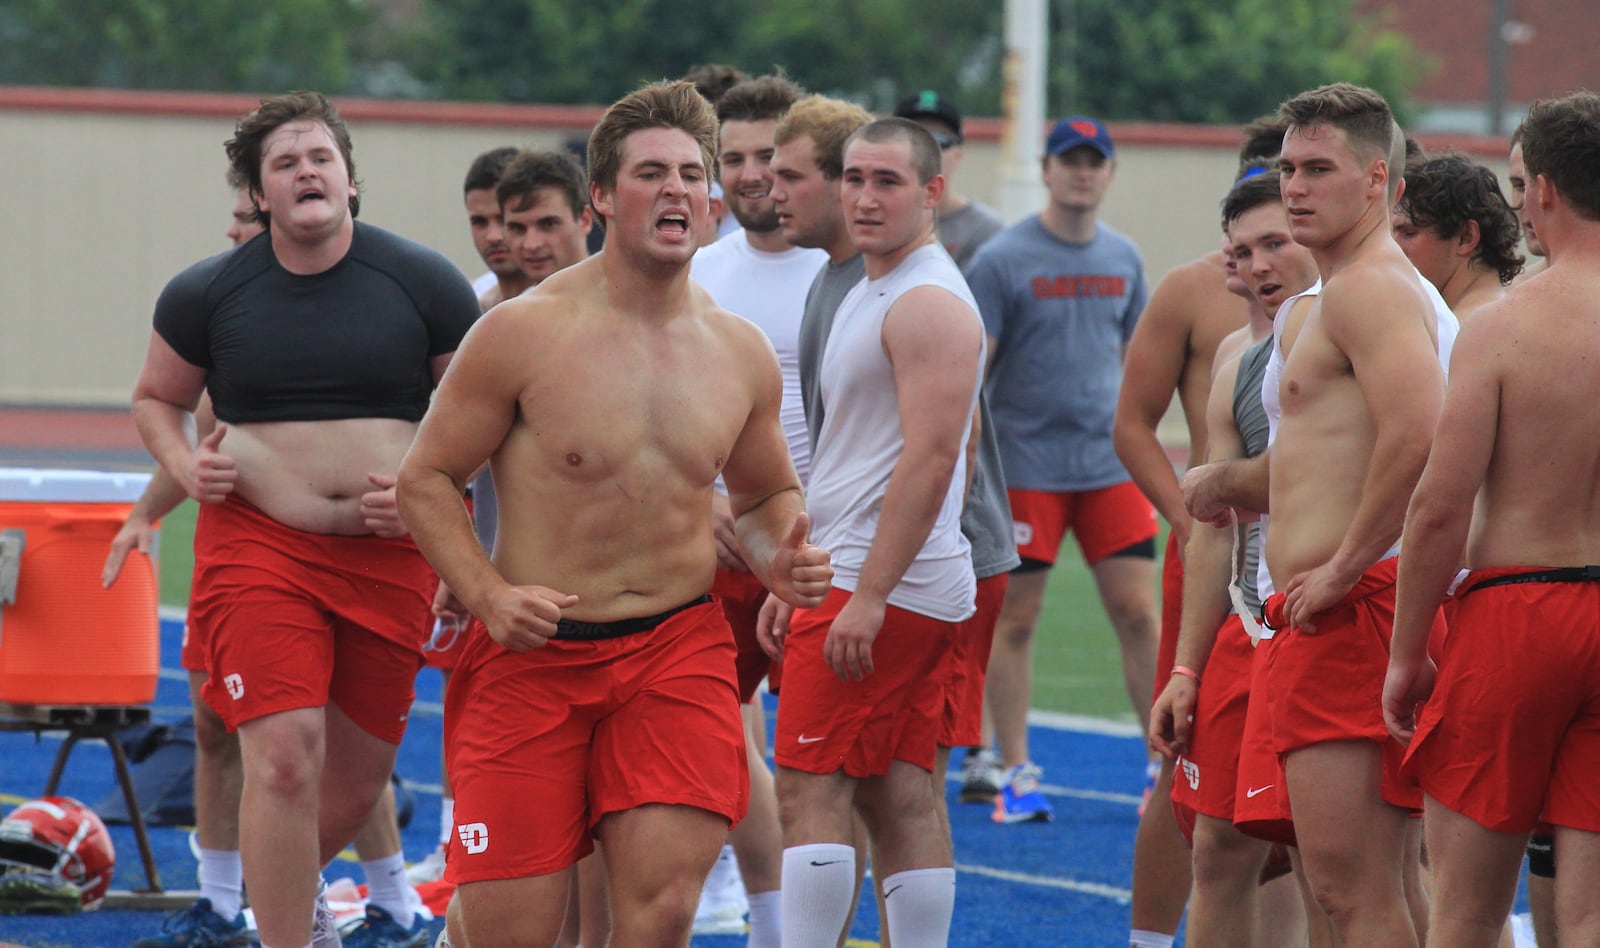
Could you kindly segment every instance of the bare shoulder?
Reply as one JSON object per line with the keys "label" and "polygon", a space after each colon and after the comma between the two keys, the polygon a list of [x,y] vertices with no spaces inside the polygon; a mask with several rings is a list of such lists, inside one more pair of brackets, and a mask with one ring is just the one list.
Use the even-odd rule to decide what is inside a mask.
{"label": "bare shoulder", "polygon": [[1393,314],[1409,310],[1419,313],[1432,312],[1429,298],[1420,283],[1421,278],[1410,262],[1398,254],[1375,256],[1355,261],[1326,281],[1320,295],[1320,310],[1324,320],[1388,322]]}
{"label": "bare shoulder", "polygon": [[1214,252],[1175,267],[1162,277],[1152,294],[1141,320],[1141,325],[1148,321],[1166,331],[1178,327],[1189,328],[1201,318],[1234,298],[1226,289],[1226,266],[1220,252]]}
{"label": "bare shoulder", "polygon": [[1239,359],[1252,343],[1251,333],[1248,327],[1242,327],[1231,332],[1220,341],[1213,357],[1213,384],[1221,384],[1224,374],[1229,372],[1228,363],[1232,364],[1232,372],[1236,372]]}

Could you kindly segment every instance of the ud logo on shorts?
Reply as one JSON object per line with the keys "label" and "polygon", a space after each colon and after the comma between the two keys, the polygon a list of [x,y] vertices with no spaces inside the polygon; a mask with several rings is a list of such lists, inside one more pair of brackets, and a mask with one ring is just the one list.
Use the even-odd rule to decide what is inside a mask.
{"label": "ud logo on shorts", "polygon": [[244,691],[244,686],[242,681],[242,677],[238,674],[229,674],[224,679],[224,685],[231,698],[236,701],[242,698]]}
{"label": "ud logo on shorts", "polygon": [[1018,547],[1029,545],[1033,539],[1033,528],[1031,524],[1023,522],[1013,521],[1015,543]]}
{"label": "ud logo on shorts", "polygon": [[472,854],[478,854],[483,852],[487,849],[488,841],[488,830],[486,824],[481,822],[460,825],[457,830],[459,838],[467,853]]}
{"label": "ud logo on shorts", "polygon": [[1200,780],[1200,771],[1198,766],[1194,761],[1185,758],[1181,760],[1181,767],[1189,785],[1192,790],[1197,790]]}

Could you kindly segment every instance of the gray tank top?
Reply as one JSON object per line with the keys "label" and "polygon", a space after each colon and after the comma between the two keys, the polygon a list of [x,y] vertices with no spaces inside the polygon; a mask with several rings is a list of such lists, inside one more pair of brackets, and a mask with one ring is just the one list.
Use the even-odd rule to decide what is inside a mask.
{"label": "gray tank top", "polygon": [[[1255,458],[1267,449],[1269,441],[1269,424],[1261,395],[1263,378],[1271,352],[1273,338],[1268,336],[1248,349],[1241,358],[1233,394],[1233,414],[1247,457]],[[1244,540],[1244,565],[1240,587],[1247,604],[1256,615],[1260,614],[1262,605],[1256,578],[1260,560],[1259,523],[1254,522],[1242,525],[1247,530]]]}

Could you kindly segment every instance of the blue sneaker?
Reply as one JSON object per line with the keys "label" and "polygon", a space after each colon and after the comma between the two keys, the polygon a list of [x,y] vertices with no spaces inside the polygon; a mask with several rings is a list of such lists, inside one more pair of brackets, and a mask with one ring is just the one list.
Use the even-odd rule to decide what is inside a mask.
{"label": "blue sneaker", "polygon": [[162,935],[140,939],[134,943],[133,948],[212,948],[216,946],[238,946],[250,943],[252,933],[242,911],[230,920],[215,912],[209,898],[200,898],[186,910],[168,916],[163,923]]}
{"label": "blue sneaker", "polygon": [[1004,775],[1000,793],[996,798],[992,820],[997,823],[1048,822],[1053,820],[1053,811],[1039,790],[1041,774],[1040,768],[1030,762],[1009,769]]}
{"label": "blue sneaker", "polygon": [[365,918],[355,927],[341,936],[344,948],[428,948],[430,937],[427,922],[419,915],[414,915],[410,928],[402,927],[387,910],[369,903],[366,908]]}

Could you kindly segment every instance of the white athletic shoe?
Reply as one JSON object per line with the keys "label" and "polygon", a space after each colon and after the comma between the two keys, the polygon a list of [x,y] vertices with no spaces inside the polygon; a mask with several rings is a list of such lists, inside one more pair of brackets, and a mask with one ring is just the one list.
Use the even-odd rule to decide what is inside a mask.
{"label": "white athletic shoe", "polygon": [[315,904],[311,948],[342,948],[342,941],[338,932],[335,914],[329,905],[326,895],[327,885],[324,881]]}
{"label": "white athletic shoe", "polygon": [[423,859],[411,865],[406,869],[406,880],[414,887],[420,885],[437,881],[443,878],[446,866],[446,858],[442,844]]}
{"label": "white athletic shoe", "polygon": [[702,891],[693,926],[693,935],[715,935],[742,934],[746,931],[745,916],[749,910],[748,900],[732,847],[726,844],[710,872]]}

